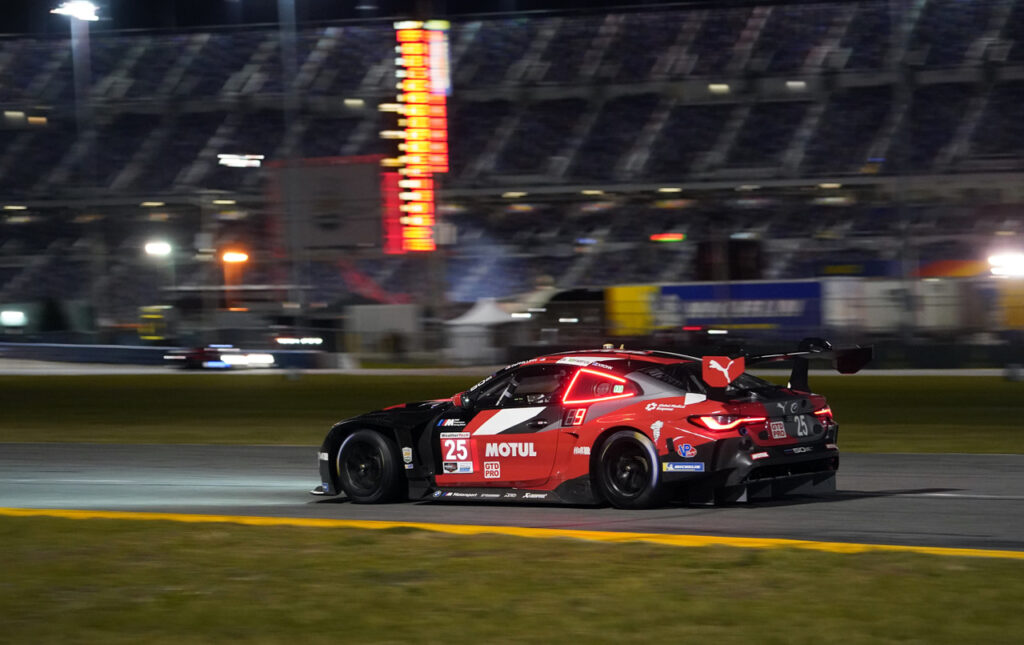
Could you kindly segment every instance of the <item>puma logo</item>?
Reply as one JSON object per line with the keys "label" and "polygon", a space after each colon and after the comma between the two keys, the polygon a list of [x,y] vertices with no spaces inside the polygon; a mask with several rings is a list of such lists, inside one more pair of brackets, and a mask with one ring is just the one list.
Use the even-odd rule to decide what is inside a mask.
{"label": "puma logo", "polygon": [[734,379],[730,376],[729,371],[730,369],[735,362],[735,359],[733,359],[723,368],[719,362],[715,360],[710,360],[708,366],[712,369],[719,371],[723,374],[727,382],[730,382]]}

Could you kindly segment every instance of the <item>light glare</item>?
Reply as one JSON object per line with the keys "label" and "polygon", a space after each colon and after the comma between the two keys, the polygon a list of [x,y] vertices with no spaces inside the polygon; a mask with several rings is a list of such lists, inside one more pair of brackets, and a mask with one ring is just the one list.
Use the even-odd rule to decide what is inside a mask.
{"label": "light glare", "polygon": [[1017,277],[1024,276],[1024,253],[1013,252],[1001,253],[993,255],[988,258],[992,275],[999,276],[1013,276]]}
{"label": "light glare", "polygon": [[23,326],[27,323],[27,318],[24,312],[17,310],[6,310],[4,311],[0,311],[0,325],[11,327]]}
{"label": "light glare", "polygon": [[162,257],[170,256],[172,249],[171,245],[165,241],[153,241],[145,244],[144,249],[147,255]]}
{"label": "light glare", "polygon": [[98,21],[99,19],[97,14],[98,8],[95,4],[86,0],[71,0],[73,1],[63,3],[58,7],[51,10],[51,14],[66,15],[74,19],[86,21]]}

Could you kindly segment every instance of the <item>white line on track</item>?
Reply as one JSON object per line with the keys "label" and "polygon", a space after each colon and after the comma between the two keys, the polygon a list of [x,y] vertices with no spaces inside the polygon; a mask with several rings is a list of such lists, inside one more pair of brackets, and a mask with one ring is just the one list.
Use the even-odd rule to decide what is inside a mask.
{"label": "white line on track", "polygon": [[893,495],[899,497],[924,497],[947,498],[972,499],[1000,500],[1019,501],[1024,501],[1024,496],[1013,496],[985,494],[970,494],[956,493],[934,492],[925,492],[921,493],[906,493]]}

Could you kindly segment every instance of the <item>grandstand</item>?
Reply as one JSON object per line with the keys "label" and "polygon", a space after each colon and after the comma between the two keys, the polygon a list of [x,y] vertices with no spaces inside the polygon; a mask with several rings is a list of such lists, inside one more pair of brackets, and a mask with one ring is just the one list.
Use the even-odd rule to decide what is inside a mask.
{"label": "grandstand", "polygon": [[[492,17],[463,20],[452,25],[451,172],[443,178],[442,209],[457,231],[457,244],[444,248],[446,295],[456,301],[512,296],[542,285],[569,287],[696,279],[698,244],[732,238],[762,241],[764,278],[800,278],[820,275],[824,264],[876,263],[886,275],[908,276],[929,261],[981,258],[993,237],[1023,234],[1018,179],[1024,157],[1024,131],[1015,112],[1024,89],[1024,0],[923,0],[905,3],[869,0]],[[380,104],[394,100],[394,33],[390,24],[367,22],[302,26],[297,38],[296,115],[286,124],[279,31],[273,26],[184,32],[93,33],[89,123],[76,123],[71,53],[66,39],[0,37],[0,200],[27,208],[8,212],[0,228],[0,302],[89,295],[111,320],[158,299],[167,280],[164,269],[140,258],[137,249],[158,228],[194,251],[197,234],[212,248],[241,235],[265,257],[246,270],[268,282],[288,280],[272,263],[263,169],[218,166],[218,153],[261,154],[270,162],[292,150],[307,158],[382,153]],[[402,300],[421,266],[412,260],[360,249],[344,271],[332,257],[310,258],[311,298],[329,305],[364,291],[355,282]],[[177,257],[177,285],[216,280],[217,269],[192,252]],[[683,233],[686,244],[656,244],[650,235]]]}

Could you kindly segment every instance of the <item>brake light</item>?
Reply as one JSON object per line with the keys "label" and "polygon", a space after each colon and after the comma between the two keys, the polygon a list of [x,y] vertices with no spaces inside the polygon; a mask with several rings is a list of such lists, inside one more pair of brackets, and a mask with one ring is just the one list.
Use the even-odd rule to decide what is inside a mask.
{"label": "brake light", "polygon": [[689,417],[689,421],[703,428],[714,431],[727,431],[732,430],[740,426],[758,423],[763,423],[767,420],[766,417],[751,417],[731,415],[700,415]]}
{"label": "brake light", "polygon": [[814,415],[821,418],[833,419],[833,414],[829,406],[827,405],[813,412]]}
{"label": "brake light", "polygon": [[563,405],[578,405],[631,397],[639,393],[636,386],[626,379],[616,375],[585,368],[580,368],[573,376],[562,399]]}

